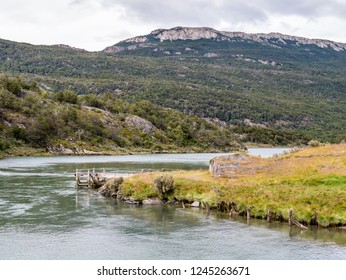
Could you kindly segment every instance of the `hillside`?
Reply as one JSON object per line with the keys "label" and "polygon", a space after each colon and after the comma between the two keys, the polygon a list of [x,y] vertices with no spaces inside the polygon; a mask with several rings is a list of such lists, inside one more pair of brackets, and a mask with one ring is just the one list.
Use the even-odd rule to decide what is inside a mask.
{"label": "hillside", "polygon": [[40,89],[36,83],[6,76],[0,76],[0,156],[11,155],[50,154],[121,154],[135,152],[185,152],[226,151],[244,149],[237,136],[230,128],[193,116],[187,116],[175,110],[165,108],[146,101],[129,104],[109,94],[101,95],[94,95],[90,94],[79,96],[72,92],[67,90],[54,93]]}
{"label": "hillside", "polygon": [[346,110],[346,57],[345,44],[323,40],[309,39],[274,33],[268,34],[250,34],[235,32],[223,32],[208,28],[190,28],[178,27],[166,30],[160,29],[144,36],[135,37],[106,48],[103,52],[89,52],[62,45],[52,46],[36,46],[0,40],[0,71],[10,74],[21,74],[37,81],[41,86],[54,92],[68,89],[80,94],[97,93],[109,93],[130,103],[146,100],[165,107],[176,109],[186,114],[193,114],[201,117],[221,120],[234,128],[236,133],[242,135],[243,141],[281,145],[290,143],[288,134],[303,133],[300,137],[306,141],[313,138],[325,141],[338,142],[345,138],[346,120],[343,115]]}

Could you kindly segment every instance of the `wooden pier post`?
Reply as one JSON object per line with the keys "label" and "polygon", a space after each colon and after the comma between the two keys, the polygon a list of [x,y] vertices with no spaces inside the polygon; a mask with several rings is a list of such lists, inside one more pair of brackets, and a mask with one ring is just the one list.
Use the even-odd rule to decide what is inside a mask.
{"label": "wooden pier post", "polygon": [[78,188],[79,186],[79,178],[78,169],[76,169],[75,177],[76,181],[76,183],[75,187]]}
{"label": "wooden pier post", "polygon": [[247,207],[246,209],[247,213],[247,219],[249,222],[250,218],[250,208],[252,207],[248,206]]}
{"label": "wooden pier post", "polygon": [[210,214],[210,207],[208,203],[209,202],[205,202],[206,210],[206,214]]}
{"label": "wooden pier post", "polygon": [[89,188],[91,185],[90,181],[91,183],[90,176],[90,171],[88,168],[87,175],[87,183]]}
{"label": "wooden pier post", "polygon": [[293,210],[291,207],[289,210],[289,218],[288,223],[289,221],[289,226],[292,226],[293,224]]}

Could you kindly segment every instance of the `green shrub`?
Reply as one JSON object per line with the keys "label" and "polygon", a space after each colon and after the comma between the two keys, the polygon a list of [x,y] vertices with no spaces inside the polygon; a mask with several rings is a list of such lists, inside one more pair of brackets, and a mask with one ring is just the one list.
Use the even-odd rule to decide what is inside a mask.
{"label": "green shrub", "polygon": [[25,142],[27,142],[28,138],[27,140],[27,133],[25,129],[20,127],[13,127],[12,130],[12,134],[13,138],[18,139],[16,140],[21,140]]}
{"label": "green shrub", "polygon": [[319,147],[324,144],[322,144],[322,143],[317,140],[312,140],[308,142],[308,145],[311,147]]}
{"label": "green shrub", "polygon": [[164,198],[168,198],[169,195],[173,193],[174,189],[174,181],[173,176],[169,175],[162,175],[160,176],[155,178],[153,183],[153,187],[155,188],[158,193],[160,198],[162,199]]}
{"label": "green shrub", "polygon": [[0,140],[0,151],[4,151],[8,149],[9,147],[8,143],[4,142],[6,141]]}
{"label": "green shrub", "polygon": [[20,104],[19,99],[14,95],[12,93],[5,89],[0,88],[0,107],[3,108],[14,109],[18,109]]}
{"label": "green shrub", "polygon": [[66,103],[77,104],[78,98],[77,94],[69,90],[66,90],[59,92],[54,96],[56,100],[60,102],[61,103],[65,102]]}

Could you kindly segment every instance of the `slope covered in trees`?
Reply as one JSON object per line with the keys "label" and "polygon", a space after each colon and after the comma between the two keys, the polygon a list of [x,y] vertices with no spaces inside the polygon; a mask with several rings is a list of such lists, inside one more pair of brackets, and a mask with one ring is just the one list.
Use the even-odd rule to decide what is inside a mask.
{"label": "slope covered in trees", "polygon": [[343,115],[346,110],[346,51],[337,51],[328,47],[323,48],[316,45],[301,45],[293,41],[285,41],[285,45],[269,38],[270,46],[249,40],[239,39],[231,41],[219,41],[211,39],[163,41],[148,36],[146,44],[130,42],[121,42],[115,46],[120,52],[90,52],[59,46],[36,46],[0,40],[0,71],[13,75],[19,73],[36,81],[42,87],[56,93],[68,89],[80,95],[110,93],[114,98],[123,100],[131,104],[145,100],[164,107],[176,109],[184,113],[212,119],[218,119],[233,127],[242,136],[244,141],[282,145],[292,142],[289,138],[296,138],[299,133],[302,139],[318,139],[323,141],[338,142],[345,138],[346,120]]}
{"label": "slope covered in trees", "polygon": [[178,111],[164,108],[147,101],[143,101],[130,104],[109,94],[97,95],[90,94],[78,96],[73,92],[66,90],[54,93],[40,89],[36,82],[26,82],[18,77],[10,78],[6,76],[0,76],[0,151],[3,155],[54,152],[61,153],[82,154],[95,152],[106,153],[195,151],[225,151],[243,148],[239,141],[239,137],[229,128],[221,126],[194,116],[187,116]]}

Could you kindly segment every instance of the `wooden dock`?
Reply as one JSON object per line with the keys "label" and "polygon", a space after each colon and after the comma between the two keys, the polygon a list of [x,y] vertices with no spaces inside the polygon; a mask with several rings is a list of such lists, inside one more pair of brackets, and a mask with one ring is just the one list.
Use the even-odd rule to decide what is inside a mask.
{"label": "wooden dock", "polygon": [[76,184],[75,183],[76,188],[86,187],[91,188],[98,188],[105,184],[107,181],[116,177],[116,174],[107,174],[104,169],[100,172],[95,171],[95,168],[91,170],[89,169],[85,170],[81,170],[77,169],[75,174]]}

